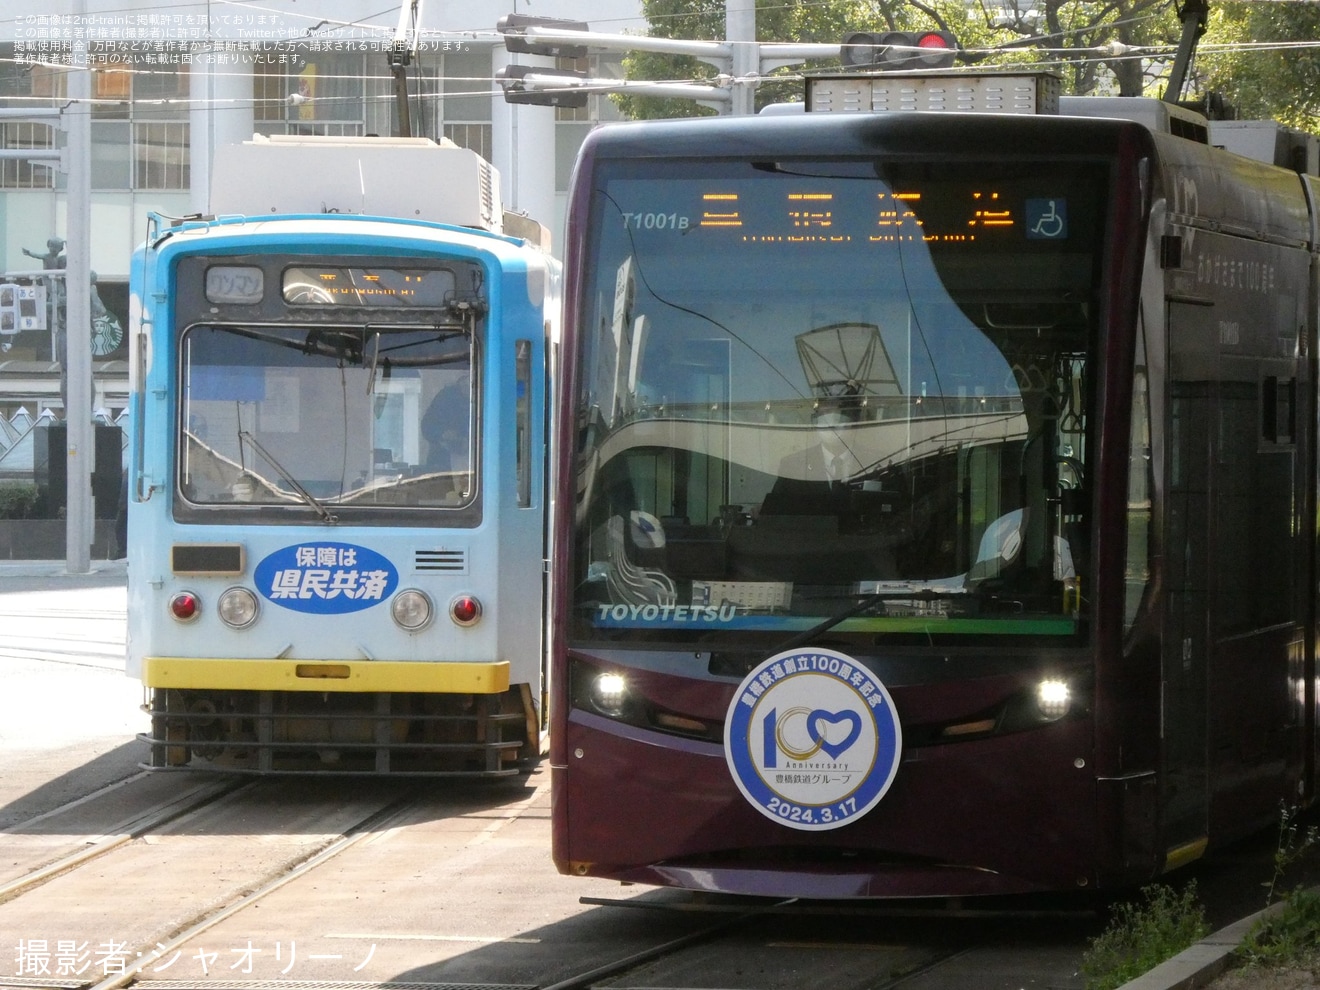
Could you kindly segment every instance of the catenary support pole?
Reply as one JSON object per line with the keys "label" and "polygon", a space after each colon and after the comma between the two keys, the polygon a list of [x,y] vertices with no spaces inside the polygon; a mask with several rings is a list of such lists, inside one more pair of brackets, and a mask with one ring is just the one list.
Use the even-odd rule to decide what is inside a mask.
{"label": "catenary support pole", "polygon": [[755,0],[726,0],[726,38],[731,50],[731,102],[729,112],[733,115],[749,115],[755,113],[755,96],[760,70],[760,55],[756,39],[756,15]]}
{"label": "catenary support pole", "polygon": [[[65,414],[67,465],[66,528],[66,570],[75,574],[89,573],[93,525],[91,475],[95,454],[92,401],[90,282],[90,147],[91,79],[85,51],[75,44],[74,63],[68,78],[69,103],[65,113],[67,164],[66,225],[66,280],[65,363],[67,390]],[[85,8],[85,0],[76,4],[80,12]]]}

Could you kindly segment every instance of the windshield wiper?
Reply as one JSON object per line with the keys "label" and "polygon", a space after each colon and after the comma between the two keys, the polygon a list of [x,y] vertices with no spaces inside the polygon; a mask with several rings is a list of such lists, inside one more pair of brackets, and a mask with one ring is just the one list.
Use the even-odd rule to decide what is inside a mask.
{"label": "windshield wiper", "polygon": [[278,473],[282,479],[291,487],[308,506],[312,507],[326,524],[337,524],[337,516],[330,512],[327,507],[309,492],[294,476],[247,431],[240,430],[238,434],[240,441],[246,440]]}
{"label": "windshield wiper", "polygon": [[[329,358],[355,367],[366,366],[366,334],[378,335],[398,328],[383,324],[379,327],[368,325],[363,327],[329,326],[314,326],[303,335],[295,337],[278,332],[282,327],[268,329],[262,326],[214,325],[209,329],[297,351],[306,355]],[[431,331],[434,335],[400,344],[382,346],[378,340],[372,363],[388,364],[398,367],[437,367],[468,360],[468,351],[464,350],[412,357],[399,356],[393,352],[429,345],[444,345],[454,338],[470,338],[473,332],[469,325],[437,324],[426,326],[409,326],[402,329]]]}
{"label": "windshield wiper", "polygon": [[866,613],[887,599],[895,596],[886,593],[869,594],[809,629],[795,635],[771,650],[768,657],[802,646],[848,619]]}
{"label": "windshield wiper", "polygon": [[889,601],[929,602],[964,597],[968,594],[966,590],[947,585],[901,588],[902,582],[877,582],[877,584],[894,586],[860,593],[858,600],[809,629],[795,635],[771,651],[768,656],[794,649],[807,643],[851,618],[864,614]]}

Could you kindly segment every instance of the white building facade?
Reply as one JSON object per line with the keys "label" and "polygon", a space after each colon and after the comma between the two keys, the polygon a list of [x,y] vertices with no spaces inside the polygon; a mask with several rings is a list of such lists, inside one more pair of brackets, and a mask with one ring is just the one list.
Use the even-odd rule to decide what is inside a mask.
{"label": "white building facade", "polygon": [[[125,319],[130,256],[144,237],[149,212],[178,216],[208,213],[215,148],[260,134],[393,135],[400,133],[400,110],[388,53],[398,37],[418,45],[406,68],[410,134],[452,140],[489,158],[500,173],[505,207],[539,219],[560,237],[565,191],[578,147],[595,122],[616,117],[608,98],[594,95],[580,111],[506,104],[495,73],[512,61],[550,66],[546,57],[508,54],[495,25],[506,12],[570,18],[605,33],[645,33],[639,0],[538,0],[533,10],[515,0],[494,4],[471,0],[421,0],[415,32],[397,8],[363,18],[364,5],[353,0],[268,0],[259,6],[223,0],[193,3],[156,0],[9,0],[0,33],[0,271],[16,273],[57,266],[47,242],[67,237],[66,175],[48,155],[64,140],[48,114],[66,103],[71,68],[91,66],[90,261],[104,306]],[[2,338],[10,347],[0,355],[0,416],[20,403],[33,414],[59,404],[58,388],[35,380],[56,356],[50,335],[28,332]],[[621,76],[618,54],[577,66],[596,76]],[[111,351],[95,358],[105,380],[115,379],[124,355]],[[103,406],[120,407],[118,389],[97,389]],[[36,375],[30,385],[19,383],[20,364]]]}

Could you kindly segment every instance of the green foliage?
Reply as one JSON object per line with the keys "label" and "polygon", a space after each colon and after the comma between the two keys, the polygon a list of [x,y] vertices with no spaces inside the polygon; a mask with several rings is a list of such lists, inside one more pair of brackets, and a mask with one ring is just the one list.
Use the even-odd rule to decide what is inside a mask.
{"label": "green foliage", "polygon": [[[1121,0],[1103,5],[1075,0],[1015,0],[1019,11],[1032,7],[1033,17],[1010,16],[1015,5],[1007,0],[983,0],[978,5],[952,0],[758,0],[756,17],[759,42],[840,43],[850,32],[935,29],[951,31],[959,40],[967,64],[989,67],[1051,70],[1063,76],[1065,92],[1137,95],[1159,88],[1156,80],[1168,70],[1169,61],[1153,60],[1129,49],[1172,51],[1181,31],[1172,0]],[[724,0],[643,0],[642,9],[652,36],[693,40],[722,40],[726,34]],[[675,82],[710,81],[717,69],[693,57],[634,52],[623,59],[627,79]],[[821,59],[775,70],[757,89],[756,106],[803,98],[802,72],[838,70],[838,59]],[[612,96],[624,115],[636,119],[709,115],[717,110],[691,100],[650,97],[629,93]]]}
{"label": "green foliage", "polygon": [[1271,119],[1313,133],[1320,129],[1320,51],[1312,44],[1303,44],[1320,37],[1320,7],[1310,4],[1233,2],[1212,5],[1207,32],[1201,40],[1198,58],[1198,82],[1207,91],[1221,92],[1242,119]]}
{"label": "green foliage", "polygon": [[1238,957],[1244,966],[1275,966],[1294,965],[1305,962],[1316,954],[1320,941],[1320,890],[1305,890],[1298,888],[1287,894],[1280,911],[1259,921],[1246,936],[1238,950]]}
{"label": "green foliage", "polygon": [[32,517],[39,498],[39,491],[34,484],[23,482],[0,482],[0,519],[24,519]]}
{"label": "green foliage", "polygon": [[[762,40],[793,41],[839,41],[847,31],[846,18],[854,4],[835,0],[818,3],[793,2],[769,5],[757,11],[757,37]],[[642,9],[650,24],[651,36],[692,40],[722,40],[725,35],[725,0],[643,0]],[[635,51],[623,59],[628,79],[679,82],[712,80],[717,68],[690,56],[675,56]],[[639,120],[716,114],[715,108],[687,100],[619,94],[612,97],[625,115]],[[801,98],[802,85],[795,81],[790,85],[767,83],[758,88],[758,105],[785,99]]]}
{"label": "green foliage", "polygon": [[1167,886],[1158,884],[1141,888],[1142,902],[1127,901],[1117,904],[1105,930],[1091,942],[1083,958],[1081,969],[1088,990],[1113,990],[1187,948],[1210,932],[1203,907],[1197,899],[1195,881],[1191,881],[1180,895]]}
{"label": "green foliage", "polygon": [[[1257,922],[1244,940],[1238,951],[1238,958],[1244,966],[1275,966],[1296,965],[1314,957],[1320,944],[1320,890],[1295,888],[1284,896],[1281,909]],[[1265,885],[1267,907],[1275,902],[1277,892],[1290,868],[1305,858],[1320,842],[1320,830],[1314,824],[1302,830],[1297,821],[1298,809],[1284,805],[1281,809],[1280,831],[1273,859],[1273,875]]]}
{"label": "green foliage", "polygon": [[1266,902],[1267,907],[1274,902],[1276,892],[1289,868],[1304,859],[1310,850],[1320,844],[1320,828],[1314,825],[1308,826],[1304,832],[1300,830],[1297,818],[1299,812],[1296,807],[1281,803],[1279,835],[1272,861],[1273,865],[1273,876],[1265,885],[1267,889]]}
{"label": "green foliage", "polygon": [[1160,88],[1158,80],[1168,72],[1172,60],[1150,59],[1150,51],[1172,51],[1182,29],[1169,0],[1121,0],[1105,6],[1071,0],[1040,0],[1031,4],[1041,16],[1029,24],[1020,20],[1007,24],[983,43],[1000,48],[1000,54],[989,57],[990,64],[1011,64],[1020,69],[1050,70],[1062,76],[1064,92],[1077,95],[1141,96]]}
{"label": "green foliage", "polygon": [[[623,58],[627,78],[671,82],[690,82],[709,79],[715,75],[715,69],[689,56],[671,56],[645,52],[634,52]],[[701,105],[692,100],[643,96],[619,92],[610,96],[625,116],[634,119],[653,119],[713,115],[717,112],[715,108]]]}

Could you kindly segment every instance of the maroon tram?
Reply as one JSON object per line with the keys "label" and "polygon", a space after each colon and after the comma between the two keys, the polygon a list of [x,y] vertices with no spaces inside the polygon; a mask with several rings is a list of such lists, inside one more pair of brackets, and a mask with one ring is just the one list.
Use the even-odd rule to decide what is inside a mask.
{"label": "maroon tram", "polygon": [[[1314,141],[1269,125],[1221,125],[1160,101],[1062,99],[1056,113],[819,113],[630,124],[599,128],[582,149],[571,200],[558,479],[551,710],[554,860],[563,872],[722,892],[813,897],[949,896],[1101,888],[1146,881],[1313,799],[1315,762],[1317,188]],[[1265,143],[1282,164],[1222,150]]]}

